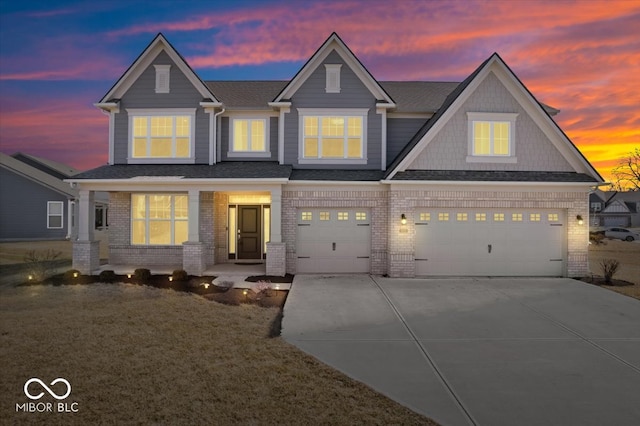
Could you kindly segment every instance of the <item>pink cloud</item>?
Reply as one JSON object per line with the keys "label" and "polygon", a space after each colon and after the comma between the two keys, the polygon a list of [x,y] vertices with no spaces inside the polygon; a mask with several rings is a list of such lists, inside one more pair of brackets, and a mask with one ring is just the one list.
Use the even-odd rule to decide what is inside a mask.
{"label": "pink cloud", "polygon": [[84,99],[49,100],[44,105],[28,106],[20,99],[5,99],[6,105],[12,105],[3,109],[0,121],[0,133],[2,137],[2,151],[10,154],[19,151],[47,158],[82,169],[86,169],[106,163],[108,150],[108,142],[107,138],[108,118],[90,105],[86,104]]}

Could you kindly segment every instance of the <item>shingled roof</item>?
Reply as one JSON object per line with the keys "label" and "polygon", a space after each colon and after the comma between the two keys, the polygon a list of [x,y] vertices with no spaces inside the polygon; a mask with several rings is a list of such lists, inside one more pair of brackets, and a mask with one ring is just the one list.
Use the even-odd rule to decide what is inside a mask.
{"label": "shingled roof", "polygon": [[571,172],[518,171],[479,171],[457,170],[410,170],[402,172],[398,172],[391,180],[447,181],[476,181],[499,182],[515,181],[522,182],[597,182],[595,178],[586,174]]}
{"label": "shingled roof", "polygon": [[[393,97],[397,107],[392,111],[410,113],[434,113],[444,102],[447,97],[459,84],[458,82],[433,82],[411,81],[382,81],[378,83]],[[276,81],[207,81],[206,85],[224,105],[227,109],[246,109],[250,110],[271,109],[268,104],[289,82],[277,79]]]}
{"label": "shingled roof", "polygon": [[232,162],[218,163],[214,165],[200,164],[125,164],[107,165],[75,175],[69,180],[84,180],[105,179],[105,180],[158,178],[193,179],[285,179],[291,175],[291,166],[280,165],[276,162],[248,162]]}

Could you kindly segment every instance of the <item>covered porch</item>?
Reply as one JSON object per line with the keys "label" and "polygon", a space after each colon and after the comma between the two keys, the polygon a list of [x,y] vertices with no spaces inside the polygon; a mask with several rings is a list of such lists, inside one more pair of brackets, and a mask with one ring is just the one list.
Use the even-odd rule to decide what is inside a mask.
{"label": "covered porch", "polygon": [[[250,275],[285,276],[285,245],[282,241],[281,221],[282,209],[282,185],[278,183],[235,182],[219,183],[190,182],[183,180],[167,182],[167,178],[133,184],[111,183],[80,184],[78,224],[78,237],[73,246],[73,267],[84,273],[98,273],[109,268],[117,273],[131,273],[137,268],[148,268],[154,273],[170,273],[177,268],[195,276],[246,273]],[[95,191],[107,191],[110,195],[109,205],[111,221],[107,264],[101,266],[99,256],[100,244],[94,233]]]}

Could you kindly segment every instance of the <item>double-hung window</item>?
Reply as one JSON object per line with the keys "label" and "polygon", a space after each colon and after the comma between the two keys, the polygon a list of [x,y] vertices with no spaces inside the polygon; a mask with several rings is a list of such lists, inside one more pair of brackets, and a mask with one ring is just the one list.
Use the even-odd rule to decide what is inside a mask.
{"label": "double-hung window", "polygon": [[468,118],[469,146],[467,162],[516,162],[515,151],[515,123],[517,114],[507,113],[477,113],[469,112],[467,114]]}
{"label": "double-hung window", "polygon": [[188,240],[188,196],[173,194],[132,194],[131,203],[131,245],[179,245]]}
{"label": "double-hung window", "polygon": [[350,164],[366,164],[366,139],[367,109],[344,110],[326,109],[318,110],[298,109],[300,120],[300,126],[299,163],[304,164],[339,163]]}
{"label": "double-hung window", "polygon": [[47,204],[47,229],[63,229],[63,221],[64,203],[59,201],[48,201]]}
{"label": "double-hung window", "polygon": [[161,160],[181,160],[181,162],[193,162],[194,142],[195,109],[181,109],[168,111],[160,110],[142,110],[128,109],[130,128],[130,162],[145,162]]}
{"label": "double-hung window", "polygon": [[229,156],[259,156],[268,156],[269,155],[267,132],[268,134],[268,119],[264,118],[231,118],[230,131],[230,143]]}

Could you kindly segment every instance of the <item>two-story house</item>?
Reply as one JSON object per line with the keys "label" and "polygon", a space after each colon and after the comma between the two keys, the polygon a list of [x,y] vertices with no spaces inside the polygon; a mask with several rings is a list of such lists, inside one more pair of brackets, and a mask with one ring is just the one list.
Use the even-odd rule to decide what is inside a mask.
{"label": "two-story house", "polygon": [[543,276],[573,276],[587,273],[588,192],[603,179],[550,117],[559,111],[539,103],[497,54],[493,54],[462,82],[377,81],[334,32],[289,81],[202,81],[160,33],[96,105],[109,116],[109,164],[73,177],[80,194],[79,238],[74,245],[74,267],[86,272],[98,268],[98,245],[92,234],[94,191],[110,192],[109,263],[147,267],[172,265],[197,275],[219,262],[265,261],[267,274],[302,273],[371,273],[402,277],[438,275]]}

